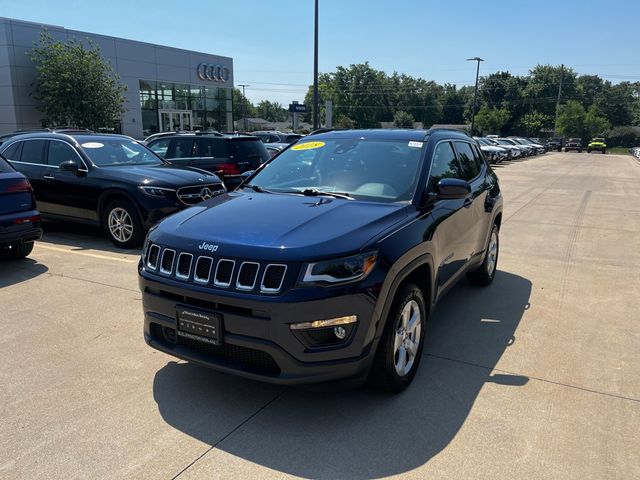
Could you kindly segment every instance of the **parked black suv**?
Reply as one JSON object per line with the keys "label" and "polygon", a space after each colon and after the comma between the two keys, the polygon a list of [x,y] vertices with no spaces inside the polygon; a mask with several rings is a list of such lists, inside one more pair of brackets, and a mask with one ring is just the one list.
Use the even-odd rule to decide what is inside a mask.
{"label": "parked black suv", "polygon": [[465,274],[474,283],[487,286],[494,278],[498,255],[498,237],[503,205],[498,180],[473,139],[458,131],[435,129],[431,130],[352,130],[324,133],[302,140],[266,163],[238,189],[171,216],[149,232],[139,267],[139,282],[143,297],[145,341],[158,350],[219,370],[266,381],[287,384],[367,377],[390,391],[400,391],[412,381],[421,358],[427,321],[437,300]]}
{"label": "parked black suv", "polygon": [[42,237],[41,218],[37,209],[31,185],[25,176],[15,170],[5,159],[0,156],[0,259],[16,259],[28,256],[33,249],[34,241]]}
{"label": "parked black suv", "polygon": [[576,150],[580,153],[582,152],[583,148],[582,144],[582,140],[579,138],[569,138],[566,142],[564,148],[565,152]]}
{"label": "parked black suv", "polygon": [[44,218],[48,217],[102,225],[107,235],[117,247],[130,248],[141,244],[147,229],[169,214],[224,192],[224,186],[218,177],[200,170],[177,167],[169,164],[142,145],[125,136],[100,134],[79,134],[33,133],[12,138],[0,147],[0,152],[32,183],[38,207]]}
{"label": "parked black suv", "polygon": [[196,167],[216,174],[222,179],[229,190],[235,188],[242,180],[241,174],[247,171],[254,170],[271,157],[259,138],[243,135],[199,134],[177,134],[154,139],[147,143],[148,147],[157,154],[176,165]]}

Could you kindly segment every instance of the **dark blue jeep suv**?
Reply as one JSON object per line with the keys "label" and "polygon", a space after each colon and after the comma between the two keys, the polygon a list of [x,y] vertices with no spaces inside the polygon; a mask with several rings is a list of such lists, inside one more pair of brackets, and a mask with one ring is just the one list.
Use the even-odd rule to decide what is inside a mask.
{"label": "dark blue jeep suv", "polygon": [[262,166],[235,191],[227,193],[170,216],[149,232],[139,266],[139,283],[143,294],[144,338],[150,346],[175,356],[223,371],[270,382],[288,384],[366,378],[389,391],[400,391],[412,381],[420,362],[428,317],[440,297],[463,275],[475,284],[488,285],[495,275],[498,253],[498,235],[502,214],[502,199],[497,179],[473,139],[455,130],[436,129],[428,130],[351,130],[327,132],[307,137]]}

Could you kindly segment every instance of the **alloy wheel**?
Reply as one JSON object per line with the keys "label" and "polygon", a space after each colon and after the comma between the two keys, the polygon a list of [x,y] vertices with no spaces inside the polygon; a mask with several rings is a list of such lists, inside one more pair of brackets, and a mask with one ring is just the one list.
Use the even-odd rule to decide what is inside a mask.
{"label": "alloy wheel", "polygon": [[124,208],[116,207],[109,212],[108,221],[108,226],[110,234],[118,241],[123,243],[128,241],[132,238],[134,229],[133,221],[129,213]]}
{"label": "alloy wheel", "polygon": [[414,300],[407,302],[402,310],[398,327],[395,334],[394,343],[394,358],[395,370],[399,376],[406,376],[411,370],[415,362],[420,340],[422,325],[422,321],[419,304]]}

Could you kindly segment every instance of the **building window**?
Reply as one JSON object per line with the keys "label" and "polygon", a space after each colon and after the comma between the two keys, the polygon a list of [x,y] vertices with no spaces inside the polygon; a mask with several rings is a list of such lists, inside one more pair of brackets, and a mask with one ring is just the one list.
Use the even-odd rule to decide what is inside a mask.
{"label": "building window", "polygon": [[169,126],[161,124],[171,117],[166,114],[173,111],[190,112],[190,116],[182,116],[182,122],[183,128],[189,130],[203,130],[214,129],[220,131],[231,130],[232,105],[230,88],[182,84],[144,80],[139,80],[140,100],[142,112],[143,134],[147,136],[157,132],[169,130]]}

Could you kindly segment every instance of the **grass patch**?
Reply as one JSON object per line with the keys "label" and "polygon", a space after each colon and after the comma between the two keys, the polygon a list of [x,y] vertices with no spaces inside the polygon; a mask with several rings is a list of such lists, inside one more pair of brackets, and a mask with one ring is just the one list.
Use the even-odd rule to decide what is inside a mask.
{"label": "grass patch", "polygon": [[629,148],[623,147],[613,147],[611,148],[607,148],[607,153],[616,154],[629,154]]}

